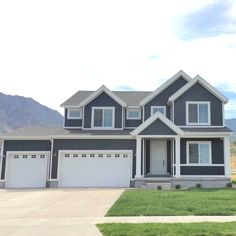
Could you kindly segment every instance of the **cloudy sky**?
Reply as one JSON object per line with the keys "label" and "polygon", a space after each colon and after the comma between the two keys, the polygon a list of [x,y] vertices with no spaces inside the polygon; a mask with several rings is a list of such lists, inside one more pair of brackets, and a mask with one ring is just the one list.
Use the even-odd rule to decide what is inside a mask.
{"label": "cloudy sky", "polygon": [[226,118],[236,117],[236,1],[222,0],[167,0],[163,1],[155,0],[94,0],[78,1],[42,0],[38,1],[26,0],[16,1],[8,0],[0,2],[0,91],[7,94],[16,94],[31,97],[43,104],[62,112],[60,104],[78,90],[91,89],[96,89],[103,84],[113,90],[154,90],[174,74],[181,69],[192,77],[198,74],[215,86],[231,100],[226,107]]}

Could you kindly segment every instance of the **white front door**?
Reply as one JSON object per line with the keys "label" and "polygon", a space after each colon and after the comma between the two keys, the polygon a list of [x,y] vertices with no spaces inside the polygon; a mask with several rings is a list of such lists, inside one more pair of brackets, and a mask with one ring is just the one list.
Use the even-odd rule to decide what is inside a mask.
{"label": "white front door", "polygon": [[166,141],[152,140],[150,142],[150,174],[154,174],[159,175],[168,173],[167,172],[167,143]]}

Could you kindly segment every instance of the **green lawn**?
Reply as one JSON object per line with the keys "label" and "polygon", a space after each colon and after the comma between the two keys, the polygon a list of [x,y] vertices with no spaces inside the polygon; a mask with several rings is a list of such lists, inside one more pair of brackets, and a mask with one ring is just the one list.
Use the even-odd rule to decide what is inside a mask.
{"label": "green lawn", "polygon": [[183,223],[173,224],[155,224],[151,223],[139,224],[101,224],[97,226],[101,232],[105,236],[146,236],[144,235],[151,236],[209,236],[236,236],[236,222],[230,222],[228,223],[189,223],[181,224]]}
{"label": "green lawn", "polygon": [[210,190],[202,189],[200,190],[171,190],[167,191],[151,190],[129,190],[125,191],[108,212],[106,216],[138,216],[142,215],[147,216],[190,215],[236,215],[236,190],[232,189],[218,189]]}

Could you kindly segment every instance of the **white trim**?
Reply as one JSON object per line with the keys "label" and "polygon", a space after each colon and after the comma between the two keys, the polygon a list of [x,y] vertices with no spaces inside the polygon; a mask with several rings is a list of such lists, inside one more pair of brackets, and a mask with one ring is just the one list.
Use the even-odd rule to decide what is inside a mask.
{"label": "white trim", "polygon": [[224,164],[194,164],[190,163],[192,164],[180,164],[180,166],[185,166],[189,167],[194,166],[192,167],[201,166],[224,166]]}
{"label": "white trim", "polygon": [[[211,177],[218,178],[225,178],[225,176],[223,175],[181,175],[181,176],[180,178],[176,178],[176,179],[181,180],[181,178],[183,177],[187,177],[199,179],[200,178],[199,182],[200,181],[208,180],[206,179],[203,180],[202,178],[213,178]],[[186,179],[182,179],[183,180],[188,180]],[[174,177],[173,179],[175,179]],[[213,179],[212,181],[214,181]]]}
{"label": "white trim", "polygon": [[182,77],[188,82],[192,80],[192,78],[186,74],[186,73],[181,70],[181,71],[178,72],[163,84],[152,93],[146,97],[142,100],[141,100],[139,104],[142,106],[146,104],[155,97],[176,81],[179,77]]}
{"label": "white trim", "polygon": [[[99,107],[93,106],[92,109],[91,125],[91,129],[96,129],[97,131],[97,129],[101,130],[114,129],[115,127],[115,107]],[[96,109],[100,109],[103,110],[103,118],[102,122],[104,122],[104,110],[108,110],[108,109],[112,111],[112,126],[110,127],[106,127],[102,126],[100,127],[95,127],[94,124],[94,112]]]}
{"label": "white trim", "polygon": [[[134,108],[136,109],[132,108],[127,108],[126,113],[126,119],[129,120],[140,120],[141,118],[141,109],[139,108]],[[138,112],[138,117],[129,117],[129,113],[130,111],[134,111]]]}
{"label": "white trim", "polygon": [[[82,119],[82,109],[80,108],[72,108],[74,109],[71,108],[69,109],[67,109],[67,117],[65,117],[69,120],[80,119]],[[80,112],[80,116],[76,117],[71,117],[70,114],[71,111],[79,111]]]}
{"label": "white trim", "polygon": [[33,140],[49,140],[52,138],[48,135],[44,135],[46,136],[5,136],[1,137],[4,138],[6,140],[30,140],[28,139]]}
{"label": "white trim", "polygon": [[83,107],[82,110],[83,119],[82,120],[82,129],[84,129],[84,125],[85,115],[85,107]]}
{"label": "white trim", "polygon": [[[50,156],[50,151],[7,151],[6,154],[5,170],[5,174],[4,179],[6,181],[6,185],[5,188],[8,188],[7,178],[8,172],[8,158],[9,160],[8,156],[11,154],[21,154],[21,155],[25,154],[29,155],[27,154],[47,154],[47,175],[48,173],[48,163]],[[46,177],[46,181],[47,181],[47,178],[48,174]],[[46,186],[46,182],[45,183],[45,188]]]}
{"label": "white trim", "polygon": [[138,105],[136,106],[127,106],[127,109],[140,109],[142,108]]}
{"label": "white trim", "polygon": [[144,122],[145,118],[145,106],[143,106],[142,112],[143,110],[142,117],[142,124]]}
{"label": "white trim", "polygon": [[139,135],[139,137],[146,138],[154,138],[159,139],[170,138],[174,138],[178,135]]}
{"label": "white trim", "polygon": [[217,137],[221,138],[222,136],[222,138],[226,136],[229,136],[233,133],[225,132],[184,132],[184,136],[183,137],[191,138],[192,137],[194,138],[199,137],[208,138],[213,137]]}
{"label": "white trim", "polygon": [[65,129],[82,129],[82,126],[77,126],[79,127],[74,126],[72,127],[68,126],[64,126]]}
{"label": "white trim", "polygon": [[[212,166],[212,146],[211,141],[199,141],[195,140],[197,141],[187,141],[186,144],[186,165],[193,166]],[[198,158],[200,158],[199,151],[199,144],[208,144],[209,146],[209,153],[208,151],[209,159],[209,163],[189,163],[189,144],[197,144],[198,146]]]}
{"label": "white trim", "polygon": [[54,141],[54,139],[51,139],[51,147],[50,158],[50,162],[49,160],[50,165],[48,166],[50,166],[49,170],[49,174],[48,179],[51,179],[52,170],[53,156]]}
{"label": "white trim", "polygon": [[98,96],[104,92],[108,95],[119,104],[123,107],[127,106],[127,104],[115,94],[111,91],[105,86],[104,85],[102,86],[97,90],[87,97],[81,102],[77,105],[81,107],[85,106],[93,100]]}
{"label": "white trim", "polygon": [[[1,150],[0,159],[0,179],[1,181],[2,167],[3,162],[4,150],[4,140],[2,140]],[[5,177],[4,178],[5,180]]]}
{"label": "white trim", "polygon": [[182,128],[197,128],[195,129],[202,128],[223,128],[226,126],[212,126],[206,125],[202,126],[198,126],[194,125],[196,126],[187,125],[183,126],[182,125],[177,127]]}
{"label": "white trim", "polygon": [[137,127],[138,126],[134,127],[129,127],[125,126],[124,129],[136,129]]}
{"label": "white trim", "polygon": [[210,92],[221,100],[225,103],[229,102],[228,101],[228,99],[221,93],[212,86],[206,81],[198,75],[194,78],[194,79],[189,82],[180,89],[169,98],[169,101],[172,102],[182,95],[183,94],[188,90],[194,85],[198,82],[199,83],[203,86]]}
{"label": "white trim", "polygon": [[173,118],[172,122],[175,123],[175,106],[173,101],[172,105],[173,103],[172,107],[173,105],[173,111],[172,109],[173,114]]}
{"label": "white trim", "polygon": [[130,135],[92,135],[89,134],[85,135],[53,135],[54,139],[135,139],[135,137],[133,137]]}
{"label": "white trim", "polygon": [[96,154],[103,153],[116,154],[114,153],[129,154],[130,156],[130,179],[132,179],[133,171],[133,150],[58,150],[58,157],[57,174],[57,180],[59,185],[60,177],[60,171],[61,161],[61,157],[63,153],[75,153],[77,152],[82,153],[82,152],[87,154],[90,153]]}
{"label": "white trim", "polygon": [[175,175],[176,177],[180,177],[181,173],[180,168],[180,162],[181,164],[180,157],[181,153],[180,148],[180,137],[176,137],[175,140]]}
{"label": "white trim", "polygon": [[156,112],[153,116],[150,117],[144,122],[134,130],[130,133],[130,134],[134,136],[137,135],[145,129],[151,124],[158,119],[159,119],[164,123],[171,129],[178,134],[182,135],[185,133],[179,128],[165,116],[161,113],[160,112]]}
{"label": "white trim", "polygon": [[229,137],[225,137],[224,140],[224,158],[225,172],[225,176],[231,178],[231,168],[230,153],[230,141]]}
{"label": "white trim", "polygon": [[[208,101],[186,101],[186,123],[187,127],[190,125],[195,125],[199,127],[199,126],[203,126],[205,127],[206,125],[210,126],[211,124],[211,103]],[[203,104],[207,105],[208,113],[208,121],[204,123],[200,123],[199,120],[199,106],[201,104]],[[191,105],[192,104],[197,105],[197,116],[198,116],[197,118],[198,122],[189,122],[189,105]]]}
{"label": "white trim", "polygon": [[154,113],[153,111],[156,107],[156,109],[161,109],[159,108],[163,109],[164,112],[162,112],[164,113],[160,112],[166,116],[166,106],[151,106],[151,116],[155,114]]}
{"label": "white trim", "polygon": [[138,136],[137,135],[136,142],[136,171],[135,178],[141,178],[143,177],[141,173],[141,152],[142,138]]}

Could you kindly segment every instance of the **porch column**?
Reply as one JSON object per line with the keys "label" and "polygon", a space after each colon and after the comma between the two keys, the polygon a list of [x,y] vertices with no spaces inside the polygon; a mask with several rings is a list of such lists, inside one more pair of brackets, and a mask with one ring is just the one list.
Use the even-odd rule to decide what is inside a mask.
{"label": "porch column", "polygon": [[135,178],[139,178],[142,177],[141,172],[141,149],[142,141],[141,143],[142,138],[138,136],[136,138],[136,173]]}
{"label": "porch column", "polygon": [[180,177],[180,137],[176,137],[175,140],[175,175],[176,177]]}
{"label": "porch column", "polygon": [[230,153],[230,141],[229,136],[225,137],[224,138],[224,159],[225,173],[225,177],[230,178],[231,178],[231,168]]}

